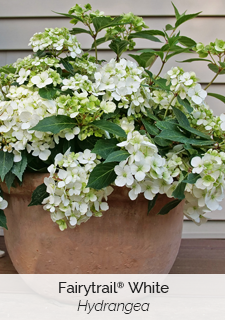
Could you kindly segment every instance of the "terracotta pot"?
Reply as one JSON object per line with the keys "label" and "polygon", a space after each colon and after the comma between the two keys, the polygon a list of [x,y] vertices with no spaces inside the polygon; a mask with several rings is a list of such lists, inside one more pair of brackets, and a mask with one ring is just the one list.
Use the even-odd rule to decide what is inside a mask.
{"label": "terracotta pot", "polygon": [[101,273],[105,274],[146,273],[168,273],[174,262],[178,252],[180,244],[183,220],[182,203],[167,215],[163,216],[155,215],[168,201],[172,201],[165,196],[160,194],[154,209],[147,216],[147,208],[148,202],[142,195],[135,201],[131,201],[128,197],[128,189],[115,187],[115,191],[110,196],[108,201],[110,209],[104,213],[102,218],[92,217],[89,221],[78,226],[74,229],[68,229],[64,231],[60,231],[57,224],[53,223],[48,212],[43,210],[42,206],[28,207],[33,190],[43,182],[45,174],[26,174],[23,185],[17,188],[12,188],[9,196],[6,186],[2,184],[5,199],[10,203],[5,212],[7,217],[8,231],[5,231],[5,240],[9,254],[16,269],[19,273],[54,274],[74,274]]}

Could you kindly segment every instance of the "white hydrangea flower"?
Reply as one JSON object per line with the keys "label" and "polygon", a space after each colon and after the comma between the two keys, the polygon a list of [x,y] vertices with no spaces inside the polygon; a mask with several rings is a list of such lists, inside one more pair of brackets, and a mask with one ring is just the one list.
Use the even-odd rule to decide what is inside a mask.
{"label": "white hydrangea flower", "polygon": [[20,85],[24,83],[27,79],[27,78],[30,74],[30,70],[27,70],[27,71],[23,68],[21,68],[19,72],[19,78],[16,80]]}
{"label": "white hydrangea flower", "polygon": [[49,76],[48,72],[45,71],[43,72],[42,73],[31,78],[31,82],[37,86],[38,88],[42,88],[52,83],[53,81]]}
{"label": "white hydrangea flower", "polygon": [[204,169],[203,162],[202,158],[201,158],[199,156],[192,158],[191,163],[191,164],[194,169],[191,171],[194,173],[201,173],[203,170]]}
{"label": "white hydrangea flower", "polygon": [[158,192],[159,194],[159,185],[154,180],[154,182],[149,179],[145,179],[145,181],[143,181],[141,185],[142,191],[143,193],[144,191],[144,197],[149,200],[152,200],[155,196]]}
{"label": "white hydrangea flower", "polygon": [[192,100],[192,101],[198,105],[200,105],[205,99],[207,95],[207,92],[204,90],[202,88],[200,84],[196,84],[194,88],[190,88],[188,91],[188,95]]}
{"label": "white hydrangea flower", "polygon": [[111,101],[107,101],[103,100],[100,105],[101,109],[105,112],[103,113],[112,113],[114,112],[116,108],[116,104],[115,103]]}
{"label": "white hydrangea flower", "polygon": [[9,203],[0,196],[0,210],[5,210],[3,209],[7,208],[8,204]]}
{"label": "white hydrangea flower", "polygon": [[122,162],[119,165],[115,166],[114,170],[117,175],[117,177],[115,181],[115,184],[120,187],[127,185],[130,186],[134,181],[134,179],[132,175],[130,166],[124,164],[126,163]]}

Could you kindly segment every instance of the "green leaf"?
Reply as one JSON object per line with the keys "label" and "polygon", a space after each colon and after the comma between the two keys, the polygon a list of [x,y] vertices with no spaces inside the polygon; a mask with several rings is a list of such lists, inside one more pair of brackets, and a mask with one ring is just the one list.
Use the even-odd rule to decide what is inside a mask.
{"label": "green leaf", "polygon": [[172,107],[176,118],[181,126],[186,127],[190,127],[190,124],[186,116],[182,111],[175,107]]}
{"label": "green leaf", "polygon": [[104,163],[111,162],[120,162],[127,159],[130,155],[130,153],[129,153],[125,150],[119,150],[114,152],[113,152],[110,154],[109,155],[104,162]]}
{"label": "green leaf", "polygon": [[97,120],[91,123],[91,125],[93,125],[105,131],[108,131],[110,133],[117,135],[117,136],[126,138],[126,136],[127,136],[125,132],[121,127],[114,123],[110,122],[106,120]]}
{"label": "green leaf", "polygon": [[[189,52],[189,48],[179,48],[179,51],[176,47],[176,50],[170,54],[169,53],[166,57],[166,61],[167,61],[172,57],[176,55],[179,55],[181,53]],[[171,48],[171,51],[175,50],[173,49],[175,48]]]}
{"label": "green leaf", "polygon": [[216,65],[211,63],[209,64],[208,65],[209,69],[214,72],[217,73],[219,71],[219,67]]}
{"label": "green leaf", "polygon": [[91,36],[91,32],[88,30],[81,28],[74,28],[69,32],[74,35],[84,33],[90,34]]}
{"label": "green leaf", "polygon": [[224,68],[225,68],[225,62],[218,61],[221,67]]}
{"label": "green leaf", "polygon": [[158,79],[155,79],[154,82],[162,89],[166,91],[170,91],[170,85],[166,85],[167,80],[162,78]]}
{"label": "green leaf", "polygon": [[193,139],[187,137],[179,131],[173,130],[163,130],[157,137],[165,139],[182,143],[187,144],[199,146],[211,145],[215,142],[211,140],[207,140]]}
{"label": "green leaf", "polygon": [[89,137],[84,140],[82,140],[82,141],[78,139],[78,144],[82,151],[83,150],[88,149],[92,150],[94,147],[96,143],[96,142],[100,139],[94,136],[91,136]]}
{"label": "green leaf", "polygon": [[2,227],[6,229],[7,230],[8,230],[6,221],[6,217],[3,210],[0,210],[0,227]]}
{"label": "green leaf", "polygon": [[148,34],[151,35],[156,35],[160,36],[165,37],[165,33],[164,32],[160,30],[154,30],[156,29],[152,30],[149,30],[141,31],[143,34],[143,32]]}
{"label": "green leaf", "polygon": [[22,152],[22,158],[20,162],[18,162],[14,163],[13,167],[12,168],[12,173],[17,176],[20,181],[22,182],[22,180],[23,174],[27,166],[28,160],[27,162],[27,157],[25,152]]}
{"label": "green leaf", "polygon": [[164,54],[163,52],[151,49],[141,49],[143,50],[138,50],[137,53],[151,53],[155,55],[155,56],[159,56],[161,60],[163,60]]}
{"label": "green leaf", "polygon": [[118,140],[114,138],[115,139],[111,139],[105,140],[107,139],[101,139],[97,141],[92,152],[97,154],[101,156],[104,159],[106,159],[109,155],[115,151],[119,150],[119,148],[116,144],[118,143]]}
{"label": "green leaf", "polygon": [[173,123],[175,122],[167,121],[156,121],[156,126],[161,130],[167,129],[170,130],[176,130],[177,128],[177,124]]}
{"label": "green leaf", "polygon": [[205,139],[211,139],[211,137],[209,135],[202,132],[198,130],[191,127],[185,127],[181,125],[178,126],[182,128],[182,129],[186,129],[185,130],[198,136]]}
{"label": "green leaf", "polygon": [[75,74],[75,72],[73,66],[65,59],[61,59],[60,61],[63,65],[66,70],[73,75]]}
{"label": "green leaf", "polygon": [[198,151],[191,146],[192,145],[186,144],[184,146],[185,150],[187,150],[192,157],[195,156],[199,155],[198,154]]}
{"label": "green leaf", "polygon": [[47,117],[43,119],[34,127],[30,130],[35,130],[43,132],[50,132],[54,134],[58,134],[61,131],[65,129],[70,129],[74,128],[76,124],[74,120],[74,119],[64,115],[57,115],[59,116],[55,116]]}
{"label": "green leaf", "polygon": [[160,137],[158,136],[157,135],[154,139],[155,144],[156,144],[162,147],[166,147],[171,145],[171,141]]}
{"label": "green leaf", "polygon": [[172,1],[172,4],[174,8],[175,16],[177,21],[179,19],[181,15],[180,15],[178,10]]}
{"label": "green leaf", "polygon": [[[131,33],[128,38],[129,39],[140,38],[150,40],[156,42],[161,42],[161,40],[156,37],[153,34],[152,36],[152,31],[150,30],[147,30],[138,32],[134,33]],[[164,37],[164,34],[163,35]]]}
{"label": "green leaf", "polygon": [[143,119],[142,118],[142,122],[145,127],[146,131],[151,135],[157,135],[159,132],[159,130],[157,129],[158,128],[148,122],[147,120]]}
{"label": "green leaf", "polygon": [[176,199],[168,203],[159,211],[158,215],[164,215],[169,213],[169,211],[170,211],[178,205],[179,205],[179,203],[183,200]]}
{"label": "green leaf", "polygon": [[3,152],[1,149],[0,151],[0,178],[3,183],[5,176],[8,172],[9,172],[13,165],[13,161],[14,157],[13,153]]}
{"label": "green leaf", "polygon": [[186,116],[182,111],[175,107],[173,107],[173,110],[176,117],[179,123],[179,126],[187,131],[192,133],[205,139],[210,139],[210,136],[206,134],[191,127],[188,120]]}
{"label": "green leaf", "polygon": [[118,108],[112,113],[103,114],[102,119],[105,120],[109,119],[116,118],[119,113],[120,113],[120,109]]}
{"label": "green leaf", "polygon": [[210,96],[211,96],[218,99],[224,103],[225,103],[225,96],[219,94],[213,93],[207,93],[209,97]]}
{"label": "green leaf", "polygon": [[41,205],[43,200],[49,196],[49,193],[46,192],[46,188],[47,188],[45,184],[44,183],[40,185],[34,190],[34,191],[32,195],[32,197],[31,201],[28,206]]}
{"label": "green leaf", "polygon": [[167,31],[172,30],[174,30],[174,28],[171,24],[167,24],[165,27],[166,32]]}
{"label": "green leaf", "polygon": [[96,40],[92,43],[92,48],[91,46],[92,49],[100,45],[113,39],[113,37],[104,37],[100,38]]}
{"label": "green leaf", "polygon": [[136,60],[141,67],[146,68],[150,67],[154,62],[156,58],[155,54],[151,53],[143,53],[140,55],[136,55],[130,54],[128,55],[132,57],[132,58]]}
{"label": "green leaf", "polygon": [[153,120],[158,121],[158,118],[154,115],[148,110],[146,110],[147,112],[148,117]]}
{"label": "green leaf", "polygon": [[185,22],[198,16],[201,12],[197,12],[199,13],[185,15],[180,17],[176,22],[175,24],[175,28],[176,28]]}
{"label": "green leaf", "polygon": [[178,41],[180,44],[190,48],[191,47],[192,47],[196,46],[196,42],[192,39],[188,37],[184,36],[180,36],[178,40]]}
{"label": "green leaf", "polygon": [[114,172],[114,168],[117,164],[117,162],[110,162],[108,163],[102,163],[97,165],[93,170],[90,175],[87,187],[93,188],[97,190],[99,190],[106,187],[115,181],[116,177],[116,173]]}
{"label": "green leaf", "polygon": [[45,88],[40,88],[39,90],[39,94],[43,99],[52,100],[56,95],[57,89],[56,89],[52,87],[43,87]]}
{"label": "green leaf", "polygon": [[110,17],[97,17],[92,20],[94,26],[97,33],[102,30],[106,28],[118,25],[125,24],[120,21],[124,18],[121,16],[120,16],[113,19]]}
{"label": "green leaf", "polygon": [[16,70],[17,69],[11,66],[6,66],[8,65],[0,67],[0,73],[2,73],[2,72],[6,74],[11,74],[9,73],[14,74],[15,74]]}
{"label": "green leaf", "polygon": [[153,199],[148,201],[148,214],[149,214],[151,210],[152,210],[155,205],[156,201],[158,197],[158,195],[157,193]]}
{"label": "green leaf", "polygon": [[191,173],[189,174],[188,174],[187,178],[182,181],[182,182],[191,184],[195,184],[197,180],[201,177],[199,174]]}
{"label": "green leaf", "polygon": [[[177,35],[175,35],[171,37],[168,37],[168,40],[167,40],[170,47],[172,50],[172,47],[175,47],[175,49],[178,42],[179,36]],[[178,48],[181,49],[181,47]]]}
{"label": "green leaf", "polygon": [[120,56],[126,49],[129,44],[129,42],[125,40],[115,39],[113,40],[112,40],[109,46],[112,50],[113,51],[117,54],[118,57],[120,57]]}
{"label": "green leaf", "polygon": [[[76,143],[75,139],[72,139],[68,141],[69,140],[63,139],[62,138],[63,144],[63,154],[66,153],[67,150],[70,149],[70,152],[75,152],[75,153],[77,152]],[[80,149],[78,152],[81,151]],[[57,153],[59,153],[58,151]],[[52,154],[52,151],[51,152]]]}
{"label": "green leaf", "polygon": [[184,193],[186,185],[186,182],[185,184],[183,180],[182,182],[178,183],[178,185],[177,185],[175,190],[173,191],[172,196],[177,199],[182,200],[185,198],[185,194]]}
{"label": "green leaf", "polygon": [[211,63],[209,64],[208,65],[209,69],[215,73],[218,73],[219,71],[219,74],[225,74],[225,70],[218,71],[221,69],[216,65]]}
{"label": "green leaf", "polygon": [[78,16],[70,14],[60,13],[53,11],[51,12],[53,12],[67,17],[73,19],[75,19],[79,21],[83,22],[83,19]]}
{"label": "green leaf", "polygon": [[176,62],[183,63],[196,61],[204,61],[211,62],[211,60],[200,58],[191,58],[193,59],[189,59],[181,61],[178,61]]}
{"label": "green leaf", "polygon": [[187,109],[188,113],[190,113],[194,110],[193,109],[188,100],[186,99],[181,99],[180,96],[177,96],[177,100],[179,104],[186,108],[186,111]]}
{"label": "green leaf", "polygon": [[5,182],[7,186],[9,193],[10,191],[10,189],[13,184],[14,181],[16,177],[10,170],[6,175],[5,178]]}

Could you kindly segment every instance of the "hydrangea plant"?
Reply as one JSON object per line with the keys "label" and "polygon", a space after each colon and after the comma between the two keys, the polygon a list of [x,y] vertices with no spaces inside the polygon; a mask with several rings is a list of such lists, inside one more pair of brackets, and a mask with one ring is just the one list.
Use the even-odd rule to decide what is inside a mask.
{"label": "hydrangea plant", "polygon": [[[44,209],[50,212],[52,220],[58,224],[61,230],[79,225],[93,217],[100,217],[109,207],[107,200],[114,187],[128,187],[131,202],[141,194],[149,201],[148,210],[152,209],[159,193],[174,199],[157,214],[166,214],[184,199],[184,214],[198,224],[206,220],[207,213],[221,208],[220,203],[224,197],[225,177],[225,114],[216,117],[205,101],[207,90],[218,75],[225,73],[225,41],[217,39],[206,46],[180,34],[179,27],[183,23],[196,17],[200,13],[192,14],[180,13],[174,5],[176,21],[174,26],[167,24],[164,30],[149,30],[142,19],[130,13],[113,18],[99,11],[93,11],[88,3],[83,7],[76,5],[63,15],[70,18],[72,24],[82,23],[84,27],[76,27],[71,30],[64,28],[46,28],[44,32],[36,33],[30,40],[29,44],[33,49],[34,54],[18,60],[14,63],[0,68],[0,180],[5,182],[9,190],[23,182],[25,172],[48,172],[43,184],[34,191],[30,205],[43,205]],[[209,69],[216,74],[210,83],[203,89],[194,72],[186,72],[178,65],[167,71],[165,65],[170,58],[183,52],[198,53],[200,58],[189,59],[182,62],[200,61],[207,62]],[[159,50],[145,49],[124,58],[124,53],[135,48],[136,37],[163,44]],[[98,46],[106,42],[115,56],[108,62],[98,60]],[[84,33],[92,38],[91,52],[83,52],[75,35]],[[3,210],[7,207],[7,202],[0,193],[0,225],[7,228],[6,221]],[[161,67],[157,74],[151,73],[151,67],[157,59],[161,61]],[[208,94],[225,102],[225,97],[212,93]]]}

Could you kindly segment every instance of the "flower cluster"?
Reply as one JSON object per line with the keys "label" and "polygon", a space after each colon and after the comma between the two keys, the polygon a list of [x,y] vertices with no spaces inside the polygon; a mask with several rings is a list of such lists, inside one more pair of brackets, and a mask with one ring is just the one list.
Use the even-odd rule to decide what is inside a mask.
{"label": "flower cluster", "polygon": [[38,156],[43,160],[47,160],[51,152],[49,149],[54,147],[53,137],[47,133],[43,132],[36,132],[30,129],[34,126],[42,119],[52,111],[52,103],[41,98],[37,91],[32,91],[27,88],[22,87],[16,87],[12,86],[7,96],[10,100],[8,101],[0,102],[1,113],[0,118],[0,132],[2,133],[0,136],[0,144],[4,152],[13,152],[15,162],[19,162],[21,159],[21,151],[26,149],[29,153],[32,152],[34,156]]}
{"label": "flower cluster", "polygon": [[149,88],[142,86],[145,82],[144,71],[142,67],[138,67],[136,63],[125,59],[121,59],[118,63],[115,59],[111,59],[109,63],[105,64],[99,71],[95,73],[95,86],[96,90],[106,92],[102,99],[111,100],[115,100],[119,102],[118,107],[121,108],[127,109],[127,113],[129,117],[129,115],[141,112],[145,113],[146,108],[150,108],[149,102],[150,92]]}
{"label": "flower cluster", "polygon": [[198,83],[197,82],[196,74],[193,72],[184,72],[183,68],[177,67],[173,68],[167,72],[166,76],[167,80],[167,84],[171,84],[170,89],[173,93],[174,94],[179,94],[179,95],[181,99],[190,98],[191,101],[196,104],[199,105],[203,102],[206,97],[207,93],[202,89],[200,84]]}
{"label": "flower cluster", "polygon": [[194,185],[190,186],[190,184],[186,196],[186,204],[184,210],[185,215],[198,223],[200,223],[205,213],[217,210],[221,210],[220,202],[224,199],[225,177],[225,152],[219,152],[216,150],[208,150],[203,157],[197,156],[191,159],[192,171],[194,173],[199,174],[199,178]]}
{"label": "flower cluster", "polygon": [[[50,133],[37,131],[31,129],[43,118],[58,114],[60,108],[54,101],[41,98],[37,90],[31,90],[22,86],[20,87],[11,86],[9,93],[5,96],[11,100],[0,102],[1,113],[0,118],[0,132],[2,133],[0,136],[0,145],[4,152],[13,152],[14,156],[14,162],[19,162],[21,159],[21,152],[24,150],[36,157],[37,156],[42,160],[47,160],[51,153],[50,149],[54,148],[55,144],[58,140],[57,135]],[[75,135],[79,134],[80,130],[77,126],[72,129],[66,129],[60,132],[60,136],[69,140]],[[68,110],[66,114],[70,114]]]}
{"label": "flower cluster", "polygon": [[147,137],[142,135],[137,131],[130,131],[127,136],[127,140],[123,141],[117,145],[123,147],[129,152],[130,156],[125,160],[119,163],[114,169],[117,176],[115,180],[115,184],[120,187],[126,186],[131,189],[129,192],[129,196],[131,200],[135,200],[140,193],[144,193],[145,199],[152,200],[157,193],[165,193],[161,192],[165,185],[169,186],[174,181],[165,165],[167,161],[158,154],[158,150],[155,144],[152,143]]}
{"label": "flower cluster", "polygon": [[224,132],[222,118],[223,120],[223,115],[219,116],[215,116],[212,110],[206,105],[208,104],[203,104],[199,106],[196,106],[193,112],[189,115],[189,119],[193,127],[196,127],[202,131],[208,132],[211,133],[213,132],[214,136],[223,138]]}
{"label": "flower cluster", "polygon": [[70,53],[71,57],[75,58],[77,56],[81,54],[80,44],[78,42],[76,36],[74,36],[70,34],[68,29],[66,28],[46,28],[44,32],[40,32],[35,34],[34,35],[30,40],[29,46],[30,45],[31,45],[33,49],[34,52],[46,50],[48,50],[52,52],[59,51],[68,50]]}
{"label": "flower cluster", "polygon": [[68,151],[63,155],[58,153],[55,158],[54,164],[48,167],[48,169],[50,176],[45,178],[44,182],[47,187],[48,197],[43,200],[43,209],[50,211],[52,220],[59,225],[60,230],[63,230],[67,228],[67,224],[71,227],[73,227],[87,221],[92,216],[101,217],[103,211],[108,210],[107,197],[112,193],[113,188],[109,186],[98,191],[87,187],[87,183],[89,178],[90,173],[99,162],[96,158],[96,154],[92,153],[88,149],[83,152],[75,153]]}
{"label": "flower cluster", "polygon": [[215,42],[210,42],[210,44],[205,46],[204,44],[200,42],[196,44],[195,50],[199,55],[202,58],[204,58],[208,56],[208,54],[216,55],[220,55],[225,53],[225,42],[224,40],[216,39]]}

